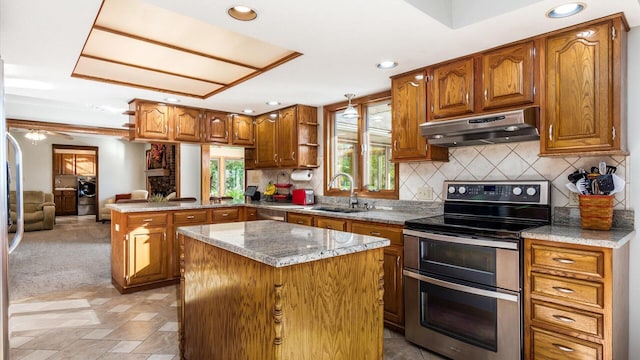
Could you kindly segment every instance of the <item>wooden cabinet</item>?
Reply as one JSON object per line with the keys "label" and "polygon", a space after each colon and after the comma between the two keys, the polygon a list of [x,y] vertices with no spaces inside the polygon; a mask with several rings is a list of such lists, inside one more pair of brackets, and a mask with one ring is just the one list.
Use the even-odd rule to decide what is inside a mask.
{"label": "wooden cabinet", "polygon": [[251,170],[256,169],[257,165],[256,149],[254,148],[245,148],[244,150],[244,154],[245,170]]}
{"label": "wooden cabinet", "polygon": [[524,281],[525,359],[628,359],[628,243],[617,249],[525,239]]}
{"label": "wooden cabinet", "polygon": [[126,226],[124,232],[124,257],[125,275],[119,284],[124,288],[166,280],[170,278],[169,257],[172,252],[167,240],[167,214],[160,212],[152,212],[150,213],[143,213],[129,214],[125,216]]}
{"label": "wooden cabinet", "polygon": [[191,108],[174,106],[171,114],[173,121],[173,139],[179,141],[199,142],[201,139],[201,119],[202,115],[200,110],[195,108]]}
{"label": "wooden cabinet", "polygon": [[626,37],[626,28],[622,18],[615,17],[607,21],[587,24],[575,27],[570,30],[552,35],[546,38],[545,78],[546,82],[546,105],[541,124],[541,155],[606,154],[626,154],[624,135],[621,128],[622,107],[626,106],[624,93],[625,87],[622,83],[625,57]]}
{"label": "wooden cabinet", "polygon": [[96,156],[92,154],[59,153],[54,153],[54,175],[68,175],[91,176],[96,176]]}
{"label": "wooden cabinet", "polygon": [[282,167],[291,168],[313,168],[318,167],[317,160],[317,150],[319,145],[317,139],[317,109],[309,106],[297,105],[273,113],[261,115],[256,118],[255,133],[256,137],[256,168],[265,168]]}
{"label": "wooden cabinet", "polygon": [[229,144],[229,139],[230,117],[227,113],[215,111],[205,111],[203,116],[205,129],[205,141],[214,143],[225,144]]}
{"label": "wooden cabinet", "polygon": [[77,215],[77,195],[76,191],[72,190],[54,190],[54,201],[56,210],[55,213],[57,216],[68,215]]}
{"label": "wooden cabinet", "polygon": [[351,228],[351,232],[366,235],[382,237],[390,239],[391,245],[384,249],[384,319],[387,326],[403,332],[404,326],[404,295],[403,276],[402,271],[404,266],[403,257],[403,240],[402,227],[386,224],[380,224],[368,222],[352,221]]}
{"label": "wooden cabinet", "polygon": [[316,216],[314,220],[316,227],[328,229],[332,230],[336,230],[348,232],[351,232],[351,221],[344,219],[325,217]]}
{"label": "wooden cabinet", "polygon": [[173,255],[169,259],[169,265],[172,272],[172,277],[176,278],[180,278],[180,245],[176,235],[176,231],[179,226],[204,225],[205,224],[211,223],[211,213],[209,209],[195,209],[191,210],[177,211],[171,213],[172,221],[169,234],[170,238],[169,246],[172,250]]}
{"label": "wooden cabinet", "polygon": [[288,212],[287,215],[287,221],[290,223],[309,226],[314,226],[314,221],[313,216],[310,215],[300,214]]}
{"label": "wooden cabinet", "polygon": [[231,207],[229,208],[216,208],[212,210],[212,222],[215,223],[231,222],[242,221],[241,212],[241,207]]}
{"label": "wooden cabinet", "polygon": [[235,114],[231,116],[231,123],[232,137],[231,144],[236,145],[253,146],[255,142],[254,127],[254,118],[250,116],[244,115]]}
{"label": "wooden cabinet", "polygon": [[260,115],[256,119],[255,131],[256,139],[256,168],[270,168],[278,166],[277,155],[277,113]]}
{"label": "wooden cabinet", "polygon": [[535,86],[534,77],[535,49],[533,40],[527,42],[500,48],[482,54],[482,66],[481,70],[482,92],[482,110],[489,110],[517,105],[534,103]]}
{"label": "wooden cabinet", "polygon": [[474,65],[475,61],[474,57],[469,57],[438,65],[430,68],[430,85],[428,98],[430,99],[430,119],[437,119],[454,116],[467,114],[474,111]]}
{"label": "wooden cabinet", "polygon": [[429,160],[448,161],[448,149],[440,147],[427,146],[426,140],[420,133],[419,125],[426,121],[426,104],[427,100],[425,75],[424,70],[418,71],[392,78],[392,160],[397,162],[414,160],[419,161]]}
{"label": "wooden cabinet", "polygon": [[134,121],[136,133],[134,137],[152,140],[170,140],[169,125],[170,127],[170,107],[164,104],[140,101],[137,100],[130,103],[130,110],[132,110],[134,114]]}
{"label": "wooden cabinet", "polygon": [[91,154],[75,154],[75,174],[81,176],[96,176],[96,156]]}
{"label": "wooden cabinet", "polygon": [[257,220],[257,208],[249,207],[244,207],[245,211],[244,220],[247,221],[252,221]]}

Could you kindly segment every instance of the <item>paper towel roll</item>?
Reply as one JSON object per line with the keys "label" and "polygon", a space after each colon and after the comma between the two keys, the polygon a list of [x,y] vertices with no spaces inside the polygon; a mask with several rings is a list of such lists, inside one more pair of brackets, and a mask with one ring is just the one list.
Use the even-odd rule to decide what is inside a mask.
{"label": "paper towel roll", "polygon": [[291,174],[290,179],[293,181],[310,181],[312,178],[312,171],[310,170],[294,170]]}

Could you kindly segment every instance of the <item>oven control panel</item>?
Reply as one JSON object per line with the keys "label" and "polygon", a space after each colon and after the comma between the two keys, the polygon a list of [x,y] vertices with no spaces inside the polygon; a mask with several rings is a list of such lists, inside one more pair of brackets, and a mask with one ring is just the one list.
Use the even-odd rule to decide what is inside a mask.
{"label": "oven control panel", "polygon": [[444,181],[444,192],[445,200],[466,201],[499,202],[539,204],[549,204],[549,181],[529,181],[507,182],[499,181],[489,182]]}

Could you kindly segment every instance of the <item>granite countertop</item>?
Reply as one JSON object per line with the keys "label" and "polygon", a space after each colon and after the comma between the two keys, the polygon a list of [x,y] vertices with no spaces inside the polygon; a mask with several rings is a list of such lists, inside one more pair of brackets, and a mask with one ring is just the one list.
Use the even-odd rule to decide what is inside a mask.
{"label": "granite countertop", "polygon": [[228,223],[209,225],[178,227],[177,232],[184,235],[232,252],[274,267],[281,267],[319,260],[388,246],[390,242],[388,239],[305,226],[270,220],[260,220],[256,221]]}
{"label": "granite countertop", "polygon": [[580,227],[557,225],[548,225],[522,232],[522,237],[543,240],[561,242],[565,243],[587,245],[611,248],[620,248],[635,236],[635,230],[631,229],[612,229],[609,231],[585,230]]}
{"label": "granite countertop", "polygon": [[105,207],[124,213],[146,212],[153,211],[162,211],[185,210],[193,209],[212,208],[225,207],[244,206],[244,202],[224,201],[217,203],[204,204],[198,201],[192,202],[167,201],[165,202],[152,202],[130,203],[118,203],[106,204]]}

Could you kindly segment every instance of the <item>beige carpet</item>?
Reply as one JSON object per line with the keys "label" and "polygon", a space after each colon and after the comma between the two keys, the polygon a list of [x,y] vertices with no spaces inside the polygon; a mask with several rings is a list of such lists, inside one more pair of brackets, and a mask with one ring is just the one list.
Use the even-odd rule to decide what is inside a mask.
{"label": "beige carpet", "polygon": [[53,230],[26,232],[23,240],[9,258],[9,295],[11,301],[58,291],[63,291],[90,285],[108,284],[111,278],[110,271],[110,223],[104,224],[95,222],[95,216],[71,216],[69,217],[57,217],[55,226]]}

